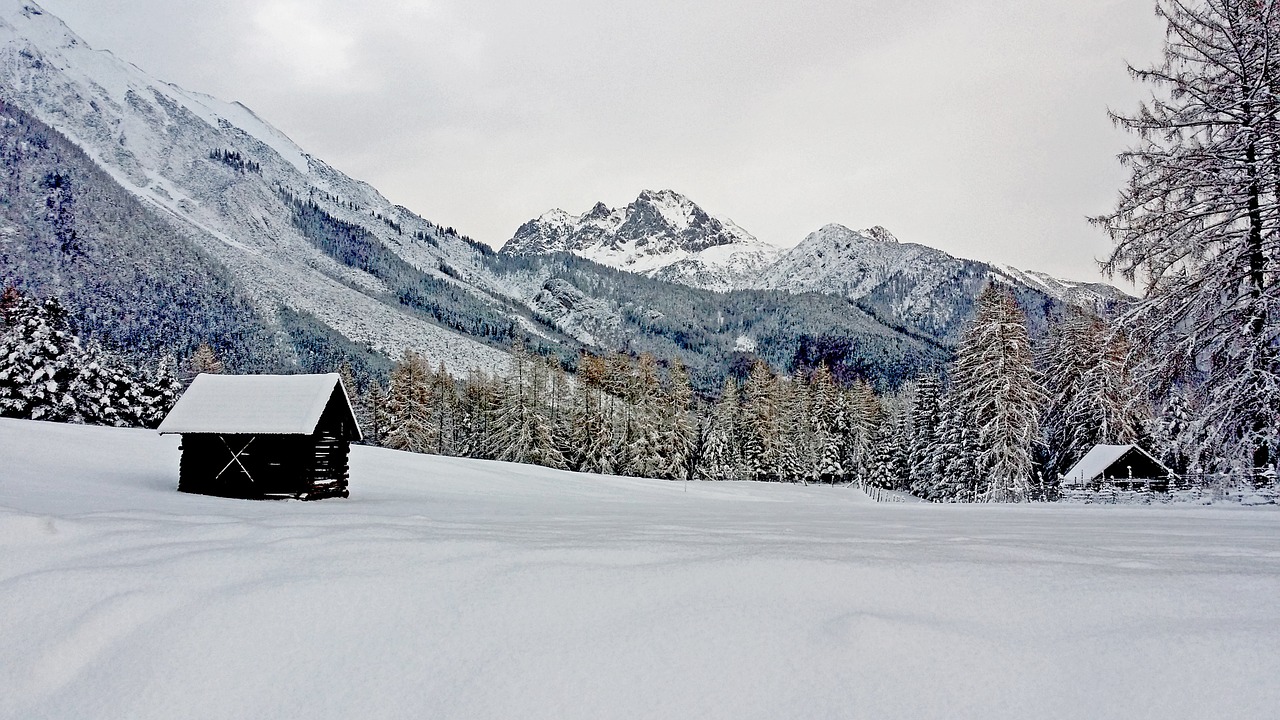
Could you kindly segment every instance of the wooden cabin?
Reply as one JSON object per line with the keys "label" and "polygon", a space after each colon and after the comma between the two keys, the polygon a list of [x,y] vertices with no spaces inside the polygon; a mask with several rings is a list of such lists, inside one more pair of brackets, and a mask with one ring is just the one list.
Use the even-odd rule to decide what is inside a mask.
{"label": "wooden cabin", "polygon": [[344,385],[337,373],[310,375],[198,375],[158,428],[158,433],[182,435],[178,491],[217,496],[253,499],[296,498],[305,500],[348,496],[348,458],[350,442],[362,437]]}
{"label": "wooden cabin", "polygon": [[1145,487],[1161,491],[1167,489],[1170,470],[1143,449],[1135,445],[1096,445],[1063,476],[1062,483],[1063,488],[1098,488],[1104,481],[1122,489],[1137,489]]}

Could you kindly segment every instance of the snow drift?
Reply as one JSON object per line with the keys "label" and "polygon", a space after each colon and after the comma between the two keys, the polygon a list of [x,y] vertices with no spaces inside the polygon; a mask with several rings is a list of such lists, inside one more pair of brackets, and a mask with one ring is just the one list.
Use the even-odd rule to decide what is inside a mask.
{"label": "snow drift", "polygon": [[176,494],[177,440],[149,432],[0,420],[0,684],[0,717],[741,718],[1272,717],[1280,695],[1272,674],[1280,655],[1275,599],[1280,591],[1280,513],[1216,508],[1000,507],[875,504],[852,489],[730,483],[694,485],[574,474],[530,467],[355,448],[351,500],[310,503],[240,501]]}

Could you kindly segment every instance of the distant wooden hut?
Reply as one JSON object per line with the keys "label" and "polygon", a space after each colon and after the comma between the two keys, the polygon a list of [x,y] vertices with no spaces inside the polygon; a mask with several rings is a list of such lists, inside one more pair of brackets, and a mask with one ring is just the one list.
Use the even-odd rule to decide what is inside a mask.
{"label": "distant wooden hut", "polygon": [[339,374],[312,375],[198,375],[158,428],[161,434],[182,434],[179,491],[201,494],[252,499],[285,498],[313,499],[348,496],[348,458],[350,441],[363,437]]}
{"label": "distant wooden hut", "polygon": [[1122,488],[1133,488],[1141,486],[1162,490],[1167,487],[1170,470],[1137,445],[1096,445],[1063,476],[1062,485],[1067,488],[1099,487],[1104,481]]}

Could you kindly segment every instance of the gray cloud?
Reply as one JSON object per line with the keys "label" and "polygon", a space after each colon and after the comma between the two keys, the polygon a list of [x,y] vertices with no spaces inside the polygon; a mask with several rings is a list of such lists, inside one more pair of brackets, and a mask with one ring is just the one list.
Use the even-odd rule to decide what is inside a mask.
{"label": "gray cloud", "polygon": [[897,1],[623,0],[600,4],[569,0],[364,0],[225,0],[201,2],[43,0],[93,46],[108,48],[159,77],[251,106],[310,151],[379,188],[394,201],[497,246],[523,221],[552,207],[583,211],[596,201],[623,204],[644,188],[672,187],[775,244],[791,245],[825,222],[888,226],[901,238],[971,257],[1082,279],[1097,278],[1094,258],[1106,255],[1110,242],[1083,219],[1108,209],[1124,176],[1113,157],[1129,142],[1106,120],[1106,107],[1129,108],[1144,93],[1126,77],[1124,60],[1145,64],[1158,56],[1163,31],[1146,2],[1102,0],[1049,3],[979,0],[958,3]]}

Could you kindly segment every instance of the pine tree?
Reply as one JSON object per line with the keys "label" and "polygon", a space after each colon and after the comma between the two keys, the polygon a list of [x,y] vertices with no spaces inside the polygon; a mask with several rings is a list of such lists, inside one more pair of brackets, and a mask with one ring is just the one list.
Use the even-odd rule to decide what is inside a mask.
{"label": "pine tree", "polygon": [[955,392],[949,391],[943,396],[942,409],[942,418],[939,426],[938,437],[930,457],[930,466],[933,477],[924,496],[931,500],[945,502],[972,502],[978,499],[980,480],[977,452],[974,442],[976,431],[970,427],[965,409],[960,405],[959,397]]}
{"label": "pine tree", "polygon": [[640,477],[664,478],[671,467],[662,432],[664,404],[661,397],[661,387],[656,360],[652,355],[642,354],[638,360],[628,386],[627,399],[631,406],[631,414],[624,441],[626,445],[625,456],[628,460],[620,468],[624,474]]}
{"label": "pine tree", "polygon": [[934,375],[925,375],[915,383],[915,401],[911,410],[910,435],[907,457],[907,474],[910,491],[918,497],[934,498],[937,478],[933,468],[932,453],[940,441],[943,414],[941,400],[940,380]]}
{"label": "pine tree", "polygon": [[777,385],[777,395],[779,426],[779,439],[776,463],[776,475],[782,482],[798,482],[806,484],[817,479],[817,424],[813,416],[813,393],[802,372],[798,370],[790,378],[780,379]]}
{"label": "pine tree", "polygon": [[858,379],[844,394],[844,411],[848,419],[848,428],[845,436],[844,463],[851,476],[859,483],[868,483],[874,464],[872,459],[873,439],[877,426],[881,419],[881,409],[879,401],[870,385],[864,380]]}
{"label": "pine tree", "polygon": [[71,422],[82,421],[83,380],[81,376],[84,354],[76,337],[69,331],[67,316],[60,303],[52,298],[40,303],[23,296],[15,300],[11,297],[6,300],[7,327],[0,339],[0,416]]}
{"label": "pine tree", "polygon": [[1135,78],[1153,86],[1159,94],[1132,115],[1112,115],[1117,124],[1137,135],[1137,146],[1120,157],[1132,172],[1113,213],[1094,219],[1109,232],[1116,245],[1104,269],[1143,284],[1143,298],[1123,320],[1137,348],[1143,351],[1138,378],[1159,397],[1186,381],[1204,383],[1203,436],[1231,466],[1251,467],[1255,473],[1274,475],[1280,460],[1280,283],[1280,10],[1274,0],[1158,0],[1157,11],[1168,27],[1163,63],[1150,69],[1130,69]]}
{"label": "pine tree", "polygon": [[437,445],[430,398],[432,373],[424,357],[411,350],[406,350],[401,359],[392,370],[385,399],[382,405],[385,431],[382,443],[385,447],[419,453],[428,453],[434,451]]}
{"label": "pine tree", "polygon": [[175,403],[181,390],[181,384],[177,375],[177,360],[171,355],[166,354],[160,358],[153,370],[146,372],[140,388],[139,399],[138,426],[149,428],[157,427]]}
{"label": "pine tree", "polygon": [[479,370],[471,370],[464,385],[458,422],[460,440],[457,452],[459,456],[486,459],[490,458],[492,428],[497,406],[495,384],[486,372]]}
{"label": "pine tree", "polygon": [[836,384],[828,366],[824,364],[815,371],[812,377],[812,411],[814,422],[814,440],[816,460],[815,474],[818,481],[828,483],[842,482],[847,474],[844,449],[848,428],[846,408],[843,396]]}
{"label": "pine tree", "polygon": [[976,456],[973,476],[963,479],[969,483],[976,482],[974,498],[995,502],[1017,502],[1028,500],[1034,475],[1033,448],[1039,440],[1039,408],[1043,402],[1043,393],[1033,366],[1030,342],[1023,314],[1010,292],[991,283],[979,295],[976,316],[962,339],[952,370],[952,415],[950,419],[960,430],[959,443],[972,443]]}
{"label": "pine tree", "polygon": [[187,371],[184,376],[184,384],[189,385],[196,375],[204,373],[211,374],[223,374],[226,370],[225,366],[209,343],[201,342],[187,361]]}
{"label": "pine tree", "polygon": [[1170,393],[1165,407],[1155,424],[1152,434],[1154,439],[1156,454],[1167,467],[1177,474],[1186,474],[1195,458],[1193,427],[1193,414],[1181,388],[1174,388]]}
{"label": "pine tree", "polygon": [[569,469],[584,472],[607,474],[615,472],[612,461],[614,455],[612,434],[613,426],[609,412],[612,399],[604,392],[603,387],[610,365],[602,358],[584,353],[579,357],[579,367],[571,405],[564,414],[567,418],[568,428],[563,453]]}
{"label": "pine tree", "polygon": [[742,425],[742,441],[741,452],[746,478],[757,481],[777,480],[777,461],[781,436],[777,400],[777,381],[767,364],[757,359],[743,388]]}
{"label": "pine tree", "polygon": [[563,469],[567,466],[565,459],[556,446],[546,403],[547,389],[547,370],[545,364],[530,357],[523,347],[516,346],[512,351],[511,372],[499,385],[497,404],[493,421],[493,443],[491,455],[494,459]]}
{"label": "pine tree", "polygon": [[444,363],[440,361],[437,369],[431,378],[429,389],[429,402],[431,410],[431,422],[435,443],[434,453],[440,455],[455,455],[456,429],[454,425],[457,402],[457,389],[455,380],[449,373]]}
{"label": "pine tree", "polygon": [[738,385],[731,375],[724,382],[720,397],[714,407],[706,437],[706,445],[703,460],[701,464],[699,477],[708,480],[740,480],[743,476],[740,458],[740,403]]}
{"label": "pine tree", "polygon": [[691,415],[693,399],[693,393],[688,373],[684,366],[677,361],[672,364],[669,374],[668,386],[663,398],[664,407],[660,414],[662,429],[659,443],[663,450],[664,466],[660,476],[671,479],[690,480],[697,469],[692,457],[695,443],[695,429]]}

